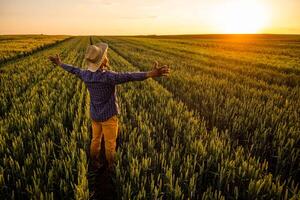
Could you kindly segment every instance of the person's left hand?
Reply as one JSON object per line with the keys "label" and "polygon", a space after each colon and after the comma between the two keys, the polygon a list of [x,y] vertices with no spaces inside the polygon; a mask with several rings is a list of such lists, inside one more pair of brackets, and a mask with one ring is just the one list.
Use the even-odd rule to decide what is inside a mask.
{"label": "person's left hand", "polygon": [[155,77],[164,76],[168,76],[170,72],[170,69],[168,65],[164,65],[161,67],[159,67],[159,65],[157,61],[155,61],[154,65],[153,70],[149,72],[149,77]]}
{"label": "person's left hand", "polygon": [[48,57],[51,62],[56,65],[60,65],[59,66],[62,64],[59,54],[56,54],[56,56],[50,56]]}

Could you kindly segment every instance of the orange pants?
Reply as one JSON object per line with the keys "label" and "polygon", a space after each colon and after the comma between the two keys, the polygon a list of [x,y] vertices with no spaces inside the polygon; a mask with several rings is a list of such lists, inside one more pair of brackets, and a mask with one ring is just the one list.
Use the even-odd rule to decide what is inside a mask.
{"label": "orange pants", "polygon": [[105,155],[108,162],[108,168],[113,171],[114,166],[114,162],[116,150],[116,141],[118,133],[118,119],[116,115],[113,116],[107,120],[102,122],[92,121],[92,138],[90,150],[90,153],[93,165],[97,167],[100,166],[99,156],[101,145],[102,136],[104,136],[105,150]]}

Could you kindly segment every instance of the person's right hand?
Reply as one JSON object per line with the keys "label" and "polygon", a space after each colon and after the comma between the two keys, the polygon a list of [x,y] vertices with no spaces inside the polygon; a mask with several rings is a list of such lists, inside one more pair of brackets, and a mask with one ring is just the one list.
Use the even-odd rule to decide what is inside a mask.
{"label": "person's right hand", "polygon": [[158,61],[155,61],[154,65],[153,70],[148,73],[148,77],[155,77],[164,76],[168,76],[170,72],[170,69],[168,65],[164,65],[161,67],[159,67]]}
{"label": "person's right hand", "polygon": [[59,67],[62,63],[59,55],[57,53],[56,56],[50,56],[48,57],[51,62],[56,65],[59,65]]}

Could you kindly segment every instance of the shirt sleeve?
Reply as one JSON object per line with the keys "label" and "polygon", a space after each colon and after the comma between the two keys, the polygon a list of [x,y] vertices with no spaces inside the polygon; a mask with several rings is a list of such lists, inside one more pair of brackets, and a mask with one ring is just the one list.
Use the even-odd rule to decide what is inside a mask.
{"label": "shirt sleeve", "polygon": [[65,64],[63,63],[61,66],[63,69],[70,73],[74,74],[80,78],[81,78],[82,70],[80,68],[72,66],[73,65]]}
{"label": "shirt sleeve", "polygon": [[106,77],[105,82],[115,85],[124,83],[132,81],[141,81],[147,79],[147,72],[121,72],[107,71],[106,73]]}

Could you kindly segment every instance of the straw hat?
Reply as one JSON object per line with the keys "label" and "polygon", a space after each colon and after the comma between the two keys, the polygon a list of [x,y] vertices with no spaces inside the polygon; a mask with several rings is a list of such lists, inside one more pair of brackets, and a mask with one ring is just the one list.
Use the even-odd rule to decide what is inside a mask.
{"label": "straw hat", "polygon": [[88,67],[87,69],[93,72],[97,71],[101,64],[105,56],[107,55],[108,45],[107,43],[99,42],[101,43],[96,43],[98,44],[88,46],[87,50],[85,55],[86,63]]}

